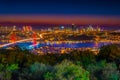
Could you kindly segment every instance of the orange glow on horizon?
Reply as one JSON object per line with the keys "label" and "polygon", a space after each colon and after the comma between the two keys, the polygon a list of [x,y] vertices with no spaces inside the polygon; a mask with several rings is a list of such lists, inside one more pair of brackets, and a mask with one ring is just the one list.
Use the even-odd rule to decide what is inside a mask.
{"label": "orange glow on horizon", "polygon": [[103,24],[116,25],[120,25],[120,16],[94,16],[88,15],[90,16],[86,15],[0,15],[0,22],[15,22],[20,23],[18,22],[23,23],[46,23],[61,24],[69,24],[73,23],[78,24]]}

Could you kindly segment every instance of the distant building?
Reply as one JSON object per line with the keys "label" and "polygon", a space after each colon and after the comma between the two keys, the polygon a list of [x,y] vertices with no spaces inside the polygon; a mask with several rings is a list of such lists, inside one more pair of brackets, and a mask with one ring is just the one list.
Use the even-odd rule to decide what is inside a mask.
{"label": "distant building", "polygon": [[13,31],[16,31],[16,26],[13,26]]}
{"label": "distant building", "polygon": [[26,28],[27,27],[23,26],[23,30],[25,33],[26,29]]}
{"label": "distant building", "polygon": [[90,24],[89,27],[88,26],[87,31],[94,31],[94,29]]}
{"label": "distant building", "polygon": [[32,31],[32,27],[30,26],[23,26],[23,30],[24,32],[28,32]]}
{"label": "distant building", "polygon": [[76,31],[76,27],[75,24],[72,24],[72,31]]}
{"label": "distant building", "polygon": [[7,33],[13,30],[13,29],[14,28],[9,26],[9,28],[6,26],[0,26],[0,33]]}

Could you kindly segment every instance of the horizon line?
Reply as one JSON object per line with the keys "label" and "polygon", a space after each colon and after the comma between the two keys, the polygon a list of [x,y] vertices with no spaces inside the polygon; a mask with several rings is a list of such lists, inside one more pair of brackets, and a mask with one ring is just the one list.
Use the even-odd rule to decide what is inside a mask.
{"label": "horizon line", "polygon": [[49,23],[54,24],[52,23],[57,24],[68,24],[72,23],[79,24],[103,24],[116,25],[120,25],[120,16],[112,16],[106,15],[108,16],[100,15],[56,15],[52,14],[52,15],[48,14],[46,15],[47,14],[40,15],[42,14],[38,15],[40,14],[34,15],[35,14],[30,15],[32,14],[25,15],[27,14],[22,15],[24,14],[20,15],[16,14],[15,16],[14,14],[10,15],[11,14],[5,15],[7,14],[1,15],[0,13],[0,22],[6,22],[21,23]]}

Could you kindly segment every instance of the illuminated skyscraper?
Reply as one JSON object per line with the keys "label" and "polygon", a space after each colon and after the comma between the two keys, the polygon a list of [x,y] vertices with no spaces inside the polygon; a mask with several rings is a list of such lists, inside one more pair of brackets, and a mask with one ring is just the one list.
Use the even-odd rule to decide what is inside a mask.
{"label": "illuminated skyscraper", "polygon": [[26,32],[32,31],[32,27],[30,26],[23,26],[23,31]]}
{"label": "illuminated skyscraper", "polygon": [[29,32],[29,26],[26,26],[26,31]]}
{"label": "illuminated skyscraper", "polygon": [[101,31],[101,28],[97,26],[97,31]]}
{"label": "illuminated skyscraper", "polygon": [[32,31],[32,27],[30,25],[29,28],[30,26],[30,31]]}
{"label": "illuminated skyscraper", "polygon": [[76,31],[76,27],[75,24],[72,24],[72,31]]}
{"label": "illuminated skyscraper", "polygon": [[89,26],[87,29],[87,31],[94,31],[93,27],[90,25]]}
{"label": "illuminated skyscraper", "polygon": [[25,33],[26,29],[25,26],[23,26],[23,30]]}

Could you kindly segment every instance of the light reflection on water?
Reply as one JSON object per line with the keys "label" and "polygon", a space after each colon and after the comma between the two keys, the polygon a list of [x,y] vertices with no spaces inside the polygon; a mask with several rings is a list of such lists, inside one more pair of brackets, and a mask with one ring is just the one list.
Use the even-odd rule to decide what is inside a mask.
{"label": "light reflection on water", "polygon": [[93,48],[94,47],[99,48],[104,45],[113,44],[109,42],[101,42],[95,43],[97,42],[92,42],[78,43],[67,43],[55,44],[57,43],[52,44],[48,43],[50,44],[46,43],[42,44],[44,43],[40,44],[33,45],[31,42],[26,42],[28,43],[20,43],[16,44],[21,48],[24,49],[29,49],[30,50],[31,49],[38,48],[46,46],[51,47],[58,47],[71,48]]}

